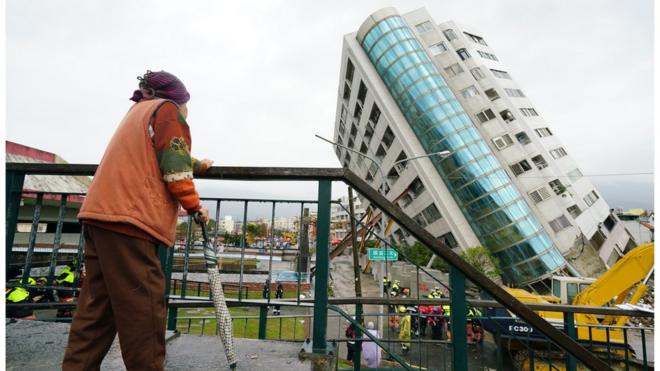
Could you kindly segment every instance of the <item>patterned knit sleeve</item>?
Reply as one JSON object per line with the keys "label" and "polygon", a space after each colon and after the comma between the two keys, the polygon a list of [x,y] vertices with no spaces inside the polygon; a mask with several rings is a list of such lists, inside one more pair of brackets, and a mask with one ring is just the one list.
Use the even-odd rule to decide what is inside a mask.
{"label": "patterned knit sleeve", "polygon": [[190,138],[188,125],[174,104],[166,103],[159,108],[152,125],[153,135],[153,140],[161,172],[169,190],[190,215],[201,207],[199,196],[195,189],[193,181],[193,162],[190,152],[190,144],[186,138]]}

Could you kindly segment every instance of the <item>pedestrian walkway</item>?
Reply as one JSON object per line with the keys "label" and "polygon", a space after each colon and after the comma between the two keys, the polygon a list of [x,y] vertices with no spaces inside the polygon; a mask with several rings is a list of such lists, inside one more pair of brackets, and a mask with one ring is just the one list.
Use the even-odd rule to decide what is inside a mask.
{"label": "pedestrian walkway", "polygon": [[[6,370],[50,371],[60,369],[66,346],[70,324],[50,322],[20,320],[12,323],[7,320],[6,331]],[[229,370],[219,337],[188,335],[179,335],[168,340],[165,370],[171,371],[206,370]],[[297,359],[301,344],[288,342],[241,339],[235,339],[239,358],[237,370],[281,370],[294,371],[310,369],[310,364]],[[106,371],[125,370],[117,340],[116,338],[102,365],[101,370]]]}

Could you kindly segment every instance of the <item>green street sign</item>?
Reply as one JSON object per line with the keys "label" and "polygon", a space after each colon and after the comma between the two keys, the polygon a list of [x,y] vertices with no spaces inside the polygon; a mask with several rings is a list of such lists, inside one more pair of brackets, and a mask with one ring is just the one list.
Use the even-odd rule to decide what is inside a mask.
{"label": "green street sign", "polygon": [[389,249],[369,248],[368,251],[369,254],[368,259],[371,261],[398,261],[398,252],[393,249]]}

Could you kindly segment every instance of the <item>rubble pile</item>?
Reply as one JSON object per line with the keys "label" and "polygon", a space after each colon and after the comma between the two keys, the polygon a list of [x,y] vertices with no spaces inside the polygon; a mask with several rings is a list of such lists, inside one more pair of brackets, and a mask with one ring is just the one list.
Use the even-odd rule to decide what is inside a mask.
{"label": "rubble pile", "polygon": [[[654,300],[654,281],[650,280],[647,284],[648,288],[646,293],[640,300],[636,305],[647,307],[651,309],[655,307]],[[629,324],[639,327],[654,327],[654,317],[637,317],[629,319]]]}

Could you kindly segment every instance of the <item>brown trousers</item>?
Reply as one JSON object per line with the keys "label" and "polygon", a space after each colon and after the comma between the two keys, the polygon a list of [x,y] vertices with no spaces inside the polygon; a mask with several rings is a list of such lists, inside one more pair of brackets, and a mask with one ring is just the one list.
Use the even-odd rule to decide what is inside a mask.
{"label": "brown trousers", "polygon": [[85,243],[85,264],[87,275],[73,320],[69,335],[68,343],[62,366],[62,370],[98,370],[117,333],[124,362],[127,370],[162,370],[165,356],[165,315],[164,294],[165,282],[158,254],[157,245],[151,242],[121,234],[90,225],[85,225],[84,231]]}

